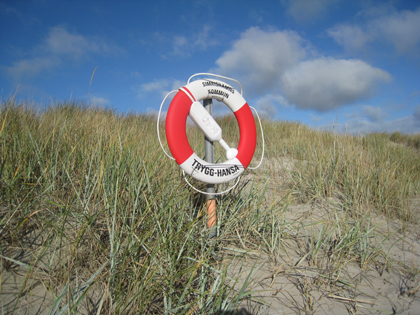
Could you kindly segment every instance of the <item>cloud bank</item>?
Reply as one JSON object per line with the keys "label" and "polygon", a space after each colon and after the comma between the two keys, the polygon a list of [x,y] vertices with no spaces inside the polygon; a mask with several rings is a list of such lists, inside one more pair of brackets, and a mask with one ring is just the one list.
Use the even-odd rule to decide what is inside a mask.
{"label": "cloud bank", "polygon": [[151,82],[141,84],[132,86],[131,89],[135,94],[136,92],[137,97],[141,99],[145,97],[149,93],[158,93],[163,98],[170,92],[178,89],[186,84],[187,82],[174,79],[159,79]]}
{"label": "cloud bank", "polygon": [[271,99],[282,97],[283,101],[276,104],[291,104],[300,109],[309,109],[322,112],[337,108],[371,96],[378,84],[391,81],[391,75],[384,70],[374,67],[363,61],[355,59],[338,59],[323,57],[314,58],[309,44],[295,32],[289,31],[270,30],[266,31],[257,27],[253,27],[244,32],[228,51],[224,52],[216,62],[218,66],[217,73],[237,78],[242,82],[247,92],[254,96],[259,97],[266,93],[271,95]]}
{"label": "cloud bank", "polygon": [[390,116],[388,113],[384,112],[381,108],[368,105],[362,107],[362,111],[349,115],[350,119],[346,122],[337,124],[338,123],[326,124],[319,127],[322,129],[333,130],[354,134],[362,133],[363,134],[375,132],[392,132],[397,131],[409,134],[419,132],[420,128],[420,106],[419,104],[412,114],[399,118],[389,120],[385,119]]}
{"label": "cloud bank", "polygon": [[264,31],[256,27],[252,27],[241,34],[240,39],[234,42],[231,49],[223,53],[221,57],[217,59],[216,63],[218,66],[217,73],[219,73],[237,78],[253,93],[260,94],[271,90],[276,87],[282,74],[287,70],[291,68],[307,55],[303,39],[296,32],[290,31]]}
{"label": "cloud bank", "polygon": [[122,50],[117,47],[110,46],[102,40],[95,38],[90,38],[77,33],[71,33],[62,26],[57,26],[50,29],[46,37],[41,44],[36,47],[29,53],[29,57],[15,62],[10,66],[6,67],[6,71],[9,77],[18,82],[23,78],[34,77],[45,71],[51,71],[66,62],[82,62],[96,54],[120,54]]}
{"label": "cloud bank", "polygon": [[289,101],[301,109],[314,109],[318,111],[328,111],[370,96],[376,84],[382,81],[388,82],[392,77],[385,71],[371,66],[363,61],[350,59],[351,60],[327,58],[321,58],[302,62],[292,69],[284,73],[281,79],[280,88]]}
{"label": "cloud bank", "polygon": [[394,12],[380,15],[363,23],[355,24],[340,24],[328,30],[327,34],[335,40],[339,44],[343,46],[348,50],[358,50],[364,48],[368,44],[380,43],[391,44],[397,52],[401,54],[408,53],[418,53],[420,44],[420,7],[415,11],[410,11],[406,10],[399,12]]}
{"label": "cloud bank", "polygon": [[327,11],[330,5],[339,1],[337,0],[316,0],[318,1],[310,0],[288,0],[283,2],[287,7],[287,13],[292,16],[295,20],[299,22],[303,22],[315,19],[320,17],[324,15]]}

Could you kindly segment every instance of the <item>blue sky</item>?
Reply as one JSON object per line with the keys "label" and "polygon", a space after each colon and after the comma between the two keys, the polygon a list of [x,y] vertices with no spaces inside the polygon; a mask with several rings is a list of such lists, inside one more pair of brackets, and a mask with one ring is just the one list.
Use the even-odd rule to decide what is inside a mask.
{"label": "blue sky", "polygon": [[[62,1],[58,0],[10,1],[0,0],[0,86],[3,100],[15,95],[20,100],[28,100],[45,107],[55,100],[85,100],[126,113],[157,112],[165,94],[186,84],[189,77],[198,72],[209,72],[231,77],[242,82],[245,99],[264,116],[279,120],[298,121],[317,128],[334,128],[339,131],[356,132],[393,132],[420,133],[420,1],[328,0],[228,1]],[[227,108],[217,103],[214,107],[219,114],[225,113]]]}

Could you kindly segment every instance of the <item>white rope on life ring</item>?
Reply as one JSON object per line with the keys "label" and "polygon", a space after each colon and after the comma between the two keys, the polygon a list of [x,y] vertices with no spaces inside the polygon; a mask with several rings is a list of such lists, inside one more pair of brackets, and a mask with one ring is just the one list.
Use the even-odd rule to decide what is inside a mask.
{"label": "white rope on life ring", "polygon": [[[188,174],[194,178],[203,182],[211,184],[218,184],[230,181],[236,178],[243,173],[250,163],[254,154],[256,146],[256,128],[254,119],[250,107],[240,93],[229,85],[221,81],[210,79],[203,79],[194,81],[179,89],[171,102],[167,113],[165,126],[168,145],[170,150],[178,165]],[[186,133],[186,126],[187,118],[194,109],[194,113],[202,114],[199,101],[210,98],[219,100],[227,105],[234,113],[239,125],[240,137],[238,149],[230,149],[228,145],[221,138],[221,130],[219,143],[227,150],[228,160],[222,163],[210,163],[203,160],[194,152],[189,144]],[[199,116],[204,119],[200,122],[196,115],[194,122],[204,125],[212,131],[212,123],[207,116]]]}

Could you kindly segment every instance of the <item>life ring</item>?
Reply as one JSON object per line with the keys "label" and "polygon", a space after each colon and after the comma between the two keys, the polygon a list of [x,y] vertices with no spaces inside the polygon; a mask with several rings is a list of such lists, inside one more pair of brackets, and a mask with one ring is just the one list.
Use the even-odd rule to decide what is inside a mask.
{"label": "life ring", "polygon": [[[218,184],[230,181],[236,178],[243,173],[250,163],[255,152],[257,135],[254,117],[248,104],[239,92],[224,82],[216,80],[205,79],[194,81],[179,89],[170,104],[167,114],[165,126],[168,145],[170,150],[178,165],[188,174],[194,178],[203,182],[211,184]],[[186,124],[190,109],[194,101],[199,101],[210,98],[219,100],[227,105],[234,113],[238,122],[240,134],[237,156],[222,163],[210,163],[203,160],[193,151],[188,141],[186,133]]]}

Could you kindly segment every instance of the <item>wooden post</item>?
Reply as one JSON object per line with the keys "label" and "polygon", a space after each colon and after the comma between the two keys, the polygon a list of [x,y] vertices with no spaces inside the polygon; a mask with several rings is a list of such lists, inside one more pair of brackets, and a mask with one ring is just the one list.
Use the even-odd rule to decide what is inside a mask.
{"label": "wooden post", "polygon": [[[210,195],[206,195],[206,201],[207,213],[208,219],[207,226],[210,231],[209,237],[213,238],[217,236],[217,232],[216,225],[217,215],[216,210],[217,208],[215,195],[211,195],[215,190],[215,186],[212,184],[207,184],[207,192]],[[210,163],[214,163],[214,145],[212,141],[205,137],[205,160]],[[213,116],[213,108],[212,99],[204,99],[203,104],[206,110]]]}

